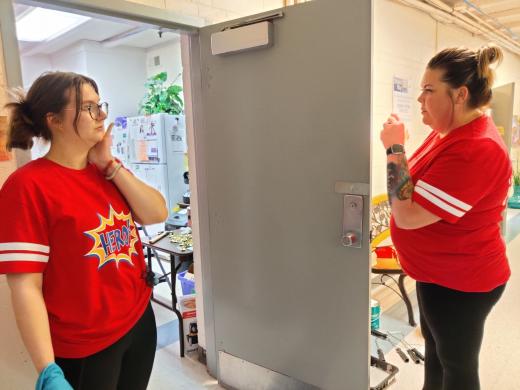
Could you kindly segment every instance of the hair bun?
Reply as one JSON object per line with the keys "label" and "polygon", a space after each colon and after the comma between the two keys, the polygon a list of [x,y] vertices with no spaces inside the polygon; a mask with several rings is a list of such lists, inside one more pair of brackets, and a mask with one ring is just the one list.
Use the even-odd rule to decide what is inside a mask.
{"label": "hair bun", "polygon": [[21,100],[18,102],[21,112],[22,116],[24,120],[28,125],[33,126],[34,126],[34,122],[32,119],[32,115],[31,108],[27,101],[25,100]]}
{"label": "hair bun", "polygon": [[501,48],[493,44],[489,44],[480,48],[477,52],[478,70],[478,74],[479,78],[486,78],[493,77],[492,70],[490,69],[490,65],[496,63],[500,64],[503,59],[503,53]]}
{"label": "hair bun", "polygon": [[30,149],[33,144],[33,137],[39,137],[40,133],[35,125],[33,118],[32,110],[30,105],[25,98],[24,93],[20,90],[10,90],[9,92],[13,101],[4,106],[10,111],[9,119],[7,147],[9,150],[13,148]]}

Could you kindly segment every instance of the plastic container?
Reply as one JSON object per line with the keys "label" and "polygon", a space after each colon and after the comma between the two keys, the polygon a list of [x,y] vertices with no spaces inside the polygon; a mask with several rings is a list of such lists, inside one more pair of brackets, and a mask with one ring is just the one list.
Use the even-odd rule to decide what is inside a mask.
{"label": "plastic container", "polygon": [[379,329],[380,325],[380,305],[378,301],[373,299],[371,299],[371,329],[375,329],[375,330]]}
{"label": "plastic container", "polygon": [[186,278],[186,275],[187,271],[185,271],[178,274],[177,273],[177,277],[181,285],[182,294],[185,295],[194,294],[195,292],[195,281],[190,279],[191,278]]}
{"label": "plastic container", "polygon": [[508,203],[508,207],[511,208],[516,209],[520,209],[520,185],[515,185],[514,187],[514,191],[513,195],[509,198]]}

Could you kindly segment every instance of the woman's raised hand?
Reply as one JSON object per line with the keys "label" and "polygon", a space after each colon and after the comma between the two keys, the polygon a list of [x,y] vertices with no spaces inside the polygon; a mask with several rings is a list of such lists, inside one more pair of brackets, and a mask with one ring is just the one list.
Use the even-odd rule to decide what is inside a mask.
{"label": "woman's raised hand", "polygon": [[88,154],[88,160],[97,166],[97,168],[103,171],[113,159],[111,149],[112,139],[111,134],[114,123],[111,123],[108,127],[102,140],[95,145],[91,148]]}
{"label": "woman's raised hand", "polygon": [[380,138],[386,150],[388,148],[392,145],[397,144],[404,145],[407,135],[404,123],[400,119],[397,114],[392,113],[384,124],[380,134]]}

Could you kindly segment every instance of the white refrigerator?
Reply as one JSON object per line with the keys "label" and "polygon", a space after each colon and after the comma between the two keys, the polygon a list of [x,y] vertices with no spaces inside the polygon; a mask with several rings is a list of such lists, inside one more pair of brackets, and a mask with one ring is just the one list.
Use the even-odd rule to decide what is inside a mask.
{"label": "white refrigerator", "polygon": [[166,200],[170,214],[177,203],[182,202],[184,193],[188,191],[188,187],[184,182],[183,174],[187,169],[185,161],[185,154],[187,150],[185,122],[184,116],[172,115],[163,113],[141,116],[116,118],[115,125],[113,129],[113,154],[124,162],[129,169],[139,178],[162,193]]}

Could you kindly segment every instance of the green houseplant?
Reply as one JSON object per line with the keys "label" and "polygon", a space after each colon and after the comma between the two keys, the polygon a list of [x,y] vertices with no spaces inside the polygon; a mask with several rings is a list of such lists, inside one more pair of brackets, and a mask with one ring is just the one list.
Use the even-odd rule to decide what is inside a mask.
{"label": "green houseplant", "polygon": [[167,72],[162,72],[149,78],[145,84],[147,91],[143,99],[140,104],[139,109],[140,113],[148,115],[159,113],[166,113],[174,115],[180,115],[183,111],[183,100],[181,96],[182,91],[182,87],[178,85],[174,85],[175,80],[170,85],[166,85],[167,76]]}

